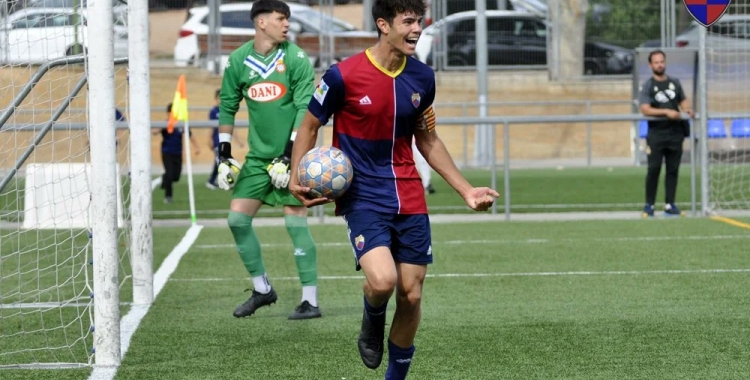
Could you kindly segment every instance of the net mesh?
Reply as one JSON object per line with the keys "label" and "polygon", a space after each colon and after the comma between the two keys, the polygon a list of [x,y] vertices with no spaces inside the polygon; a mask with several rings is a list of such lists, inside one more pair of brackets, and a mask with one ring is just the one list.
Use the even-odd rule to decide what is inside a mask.
{"label": "net mesh", "polygon": [[[91,365],[93,358],[92,246],[89,186],[91,179],[89,140],[87,108],[96,104],[88,104],[85,85],[77,95],[71,96],[87,70],[81,63],[53,67],[36,84],[6,122],[0,125],[0,183],[6,183],[0,190],[0,368],[35,367],[53,368]],[[63,13],[33,18],[27,15],[23,20],[30,25],[47,25],[45,35],[34,37],[27,30],[25,37],[0,31],[0,42],[14,40],[14,44],[0,44],[0,102],[3,112],[7,112],[40,67],[31,64],[46,62],[66,54],[50,41],[59,39],[53,29],[67,38],[74,29],[69,23],[76,20]],[[121,302],[132,302],[130,279],[128,214],[129,192],[129,136],[124,129],[117,132],[117,154],[119,170],[119,235]],[[116,66],[116,105],[123,119],[127,119],[127,67]],[[52,115],[69,100],[69,104],[55,121]],[[49,43],[40,49],[39,39]],[[56,22],[60,24],[59,28],[50,27]]]}
{"label": "net mesh", "polygon": [[721,213],[750,210],[750,112],[750,97],[747,90],[750,86],[750,5],[743,2],[733,2],[723,17],[707,29],[706,42],[706,72],[707,84],[709,164],[710,184],[709,206],[712,211]]}

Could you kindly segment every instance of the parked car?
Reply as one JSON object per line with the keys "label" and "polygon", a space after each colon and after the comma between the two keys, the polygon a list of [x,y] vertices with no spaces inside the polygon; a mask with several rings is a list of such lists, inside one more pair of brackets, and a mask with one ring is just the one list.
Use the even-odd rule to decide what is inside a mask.
{"label": "parked car", "polygon": [[[290,38],[307,52],[314,64],[319,56],[318,52],[320,48],[321,22],[334,37],[337,49],[335,58],[339,60],[351,55],[374,43],[377,39],[377,33],[362,31],[344,21],[322,13],[308,6],[295,3],[289,3],[291,13],[290,18]],[[209,7],[202,6],[190,9],[188,18],[179,31],[179,36],[174,49],[174,62],[176,66],[184,66],[199,63],[199,57],[207,52],[208,21]],[[255,31],[250,14],[252,3],[233,3],[220,5],[221,18],[222,54],[227,55],[234,49],[253,38]]]}
{"label": "parked car", "polygon": [[[74,7],[86,8],[88,4],[88,0],[19,0],[17,1],[11,1],[12,6],[9,7],[8,14],[13,13],[22,9],[33,8],[76,8]],[[127,2],[124,0],[112,0],[112,4],[113,12],[117,18],[121,18],[126,25],[127,21]]]}
{"label": "parked car", "polygon": [[[528,12],[508,11],[486,11],[488,30],[488,63],[492,66],[505,66],[509,65],[530,66],[535,65],[539,66],[547,64],[547,27],[543,19]],[[476,11],[467,11],[448,16],[425,29],[417,44],[416,50],[417,58],[432,66],[433,56],[444,56],[446,67],[463,67],[475,65],[476,48],[475,27]],[[625,74],[633,72],[633,50],[600,42],[586,42],[584,48],[585,74]]]}
{"label": "parked car", "polygon": [[[20,10],[9,15],[0,25],[0,62],[14,64],[39,64],[55,59],[84,52],[88,45],[87,20],[87,12],[83,10],[75,10],[71,8],[41,8],[31,7]],[[114,31],[114,57],[126,57],[128,53],[128,32],[127,27],[122,20],[113,15]]]}
{"label": "parked car", "polygon": [[[719,48],[738,49],[747,51],[750,50],[750,15],[746,14],[738,14],[732,15],[726,14],[707,29],[706,40],[706,46],[712,48]],[[690,25],[675,38],[675,45],[678,47],[684,47],[699,48],[699,28],[705,28],[694,20]]]}

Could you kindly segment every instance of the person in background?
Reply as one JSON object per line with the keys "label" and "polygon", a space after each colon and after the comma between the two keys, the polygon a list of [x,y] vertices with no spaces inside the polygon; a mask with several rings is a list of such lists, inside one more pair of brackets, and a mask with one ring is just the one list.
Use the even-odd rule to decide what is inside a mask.
{"label": "person in background", "polygon": [[693,110],[679,80],[666,74],[666,54],[660,50],[650,52],[648,60],[654,76],[644,82],[639,97],[640,110],[644,116],[667,118],[659,120],[649,120],[646,141],[646,148],[648,168],[645,183],[645,198],[646,202],[642,213],[643,217],[653,217],[655,200],[662,163],[664,161],[666,170],[665,179],[665,205],[664,212],[665,216],[681,216],[682,212],[678,208],[675,202],[679,168],[682,159],[684,138],[689,135],[689,126],[686,120],[681,120],[681,111],[693,117]]}
{"label": "person in background", "polygon": [[[302,290],[301,301],[288,318],[295,321],[322,317],[317,298],[317,248],[307,224],[308,209],[289,193],[288,185],[291,174],[289,163],[295,132],[305,113],[314,90],[315,73],[307,55],[299,46],[288,41],[290,9],[288,4],[279,0],[258,0],[253,3],[250,14],[256,30],[254,38],[232,52],[224,72],[220,96],[219,149],[219,164],[217,184],[222,190],[233,190],[228,221],[240,258],[251,278],[253,288],[251,296],[234,310],[233,315],[238,318],[253,316],[257,309],[276,303],[278,296],[271,284],[264,264],[260,242],[253,226],[253,220],[262,205],[283,207],[285,226],[294,248],[293,254]],[[243,101],[247,108],[249,116],[248,144],[250,149],[242,165],[232,158],[231,145],[236,113]]]}
{"label": "person in background", "polygon": [[[181,176],[183,156],[183,141],[184,127],[177,127],[170,133],[167,128],[152,128],[152,135],[161,135],[163,139],[161,146],[161,150],[162,162],[165,170],[162,179],[161,187],[165,192],[164,204],[169,204],[173,203],[173,183],[178,182]],[[190,141],[196,155],[200,154],[200,149],[191,132],[190,135]],[[172,102],[166,106],[167,119],[172,112]]]}

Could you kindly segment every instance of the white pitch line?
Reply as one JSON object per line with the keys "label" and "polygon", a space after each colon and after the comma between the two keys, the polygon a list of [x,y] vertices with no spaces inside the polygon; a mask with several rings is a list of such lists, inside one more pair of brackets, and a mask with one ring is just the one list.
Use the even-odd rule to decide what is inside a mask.
{"label": "white pitch line", "polygon": [[[742,235],[705,235],[683,236],[652,236],[628,237],[577,238],[549,239],[505,239],[461,240],[433,241],[433,245],[467,245],[506,244],[542,244],[560,242],[587,241],[620,242],[650,241],[699,240],[719,240],[750,239],[750,234]],[[219,249],[234,248],[235,244],[208,244],[204,245],[196,245],[194,249]],[[345,242],[327,242],[317,243],[316,245],[322,247],[348,247],[352,244]],[[291,247],[291,243],[265,243],[260,245],[265,248],[284,247]]]}
{"label": "white pitch line", "polygon": [[[649,275],[672,274],[710,274],[733,273],[750,273],[750,268],[746,269],[707,269],[685,270],[662,270],[640,271],[578,271],[556,272],[513,272],[491,273],[456,273],[434,274],[427,274],[426,278],[470,278],[493,277],[541,277],[564,276],[597,276],[620,275]],[[182,282],[211,282],[234,281],[240,281],[250,279],[248,278],[220,278],[174,278],[169,281]],[[364,280],[365,276],[318,276],[318,280]],[[299,280],[298,277],[276,277],[271,280],[295,281]]]}
{"label": "white pitch line", "polygon": [[[199,235],[203,227],[199,225],[192,225],[183,238],[164,260],[159,268],[154,275],[154,300],[156,298],[167,282],[172,274],[176,269],[181,259],[188,251]],[[140,323],[147,313],[151,305],[133,305],[125,316],[120,320],[120,331],[121,359],[123,359],[128,350],[132,338]],[[96,364],[88,380],[112,380],[115,376],[117,371],[117,367],[97,367]]]}

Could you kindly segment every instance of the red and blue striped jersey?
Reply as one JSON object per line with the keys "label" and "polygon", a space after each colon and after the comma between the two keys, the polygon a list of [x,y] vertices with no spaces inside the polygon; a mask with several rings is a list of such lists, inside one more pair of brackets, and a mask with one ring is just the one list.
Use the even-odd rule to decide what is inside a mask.
{"label": "red and blue striped jersey", "polygon": [[428,213],[423,187],[413,159],[412,142],[415,128],[422,125],[427,113],[432,114],[432,106],[435,96],[435,74],[430,67],[413,58],[407,58],[397,72],[391,72],[379,65],[367,51],[353,56],[329,68],[317,86],[307,109],[324,125],[333,115],[333,145],[343,151],[352,162],[354,173],[352,184],[346,193],[336,201],[336,215],[344,215],[353,210],[365,209],[378,212],[396,214],[417,214]]}

